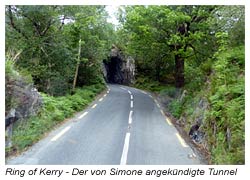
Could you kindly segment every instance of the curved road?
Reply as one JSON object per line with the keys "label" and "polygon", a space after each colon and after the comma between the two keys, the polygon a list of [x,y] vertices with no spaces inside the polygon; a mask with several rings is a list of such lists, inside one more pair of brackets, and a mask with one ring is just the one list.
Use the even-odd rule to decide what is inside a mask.
{"label": "curved road", "polygon": [[185,143],[169,120],[163,114],[158,103],[153,99],[151,95],[143,91],[129,87],[117,85],[109,85],[107,93],[102,97],[93,102],[91,106],[68,121],[60,127],[52,132],[46,137],[20,156],[8,160],[6,164],[44,164],[81,165],[115,165],[119,164],[124,165],[126,164],[131,165],[135,164],[140,165],[158,165],[163,164],[167,165],[182,164],[200,164],[200,161],[195,156],[190,147]]}

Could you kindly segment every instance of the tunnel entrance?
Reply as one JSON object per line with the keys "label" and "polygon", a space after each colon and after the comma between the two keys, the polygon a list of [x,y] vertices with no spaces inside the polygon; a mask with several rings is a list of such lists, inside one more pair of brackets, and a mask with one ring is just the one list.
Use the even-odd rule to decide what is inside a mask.
{"label": "tunnel entrance", "polygon": [[123,82],[123,78],[124,80],[122,70],[122,60],[118,57],[111,57],[108,61],[104,61],[105,67],[107,74],[106,81],[109,83],[122,84]]}
{"label": "tunnel entrance", "polygon": [[112,45],[110,56],[105,60],[103,60],[103,75],[107,83],[117,84],[121,84],[128,85],[134,83],[135,69],[135,62],[133,58],[129,56],[125,56],[119,48],[118,48],[114,45]]}

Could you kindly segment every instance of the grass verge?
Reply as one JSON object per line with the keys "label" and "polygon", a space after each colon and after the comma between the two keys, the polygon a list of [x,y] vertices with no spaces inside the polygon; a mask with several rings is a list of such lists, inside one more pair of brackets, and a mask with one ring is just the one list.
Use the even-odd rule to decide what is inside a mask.
{"label": "grass verge", "polygon": [[39,140],[48,132],[54,127],[63,121],[67,118],[72,117],[75,112],[82,110],[94,100],[97,94],[101,93],[105,89],[105,85],[99,84],[89,86],[85,86],[80,89],[77,89],[75,95],[69,95],[60,97],[56,97],[45,95],[47,94],[42,94],[43,98],[43,106],[39,113],[35,116],[31,117],[27,120],[17,121],[13,128],[12,147],[6,149],[6,156],[14,154],[18,154]]}

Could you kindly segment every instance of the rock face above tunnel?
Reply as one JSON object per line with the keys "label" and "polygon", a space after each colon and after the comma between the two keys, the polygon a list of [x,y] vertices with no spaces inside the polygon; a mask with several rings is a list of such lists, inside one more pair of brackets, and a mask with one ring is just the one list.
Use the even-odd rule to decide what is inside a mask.
{"label": "rock face above tunnel", "polygon": [[104,65],[103,72],[106,82],[111,83],[122,84],[129,85],[127,84],[132,84],[134,83],[135,69],[135,65],[134,60],[132,57],[123,55],[123,53],[114,45],[113,45],[111,50],[110,55],[108,58],[108,60],[104,61]]}

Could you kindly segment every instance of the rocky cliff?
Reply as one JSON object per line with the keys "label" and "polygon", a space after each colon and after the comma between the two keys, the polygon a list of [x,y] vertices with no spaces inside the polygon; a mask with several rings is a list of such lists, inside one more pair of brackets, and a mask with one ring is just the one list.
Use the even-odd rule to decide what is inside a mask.
{"label": "rocky cliff", "polygon": [[13,123],[17,121],[24,120],[36,114],[39,110],[42,105],[42,98],[38,91],[37,90],[33,85],[33,83],[28,81],[16,71],[15,71],[11,65],[6,65],[7,68],[5,78],[5,121],[6,135],[7,139],[6,146],[10,146],[10,139],[12,131],[12,127]]}
{"label": "rocky cliff", "polygon": [[129,56],[125,56],[120,49],[113,45],[109,56],[108,59],[103,62],[104,66],[103,67],[103,72],[105,80],[109,83],[124,84],[129,85],[127,84],[132,84],[134,83],[135,75],[135,63],[133,58]]}
{"label": "rocky cliff", "polygon": [[36,114],[42,104],[42,100],[41,97],[36,88],[34,88],[32,84],[29,84],[25,82],[21,79],[17,80],[10,79],[6,77],[6,82],[5,86],[6,94],[6,101],[11,103],[6,107],[5,115],[6,115],[5,121],[5,125],[6,127],[12,123],[12,121],[15,121],[20,119],[24,119]]}

